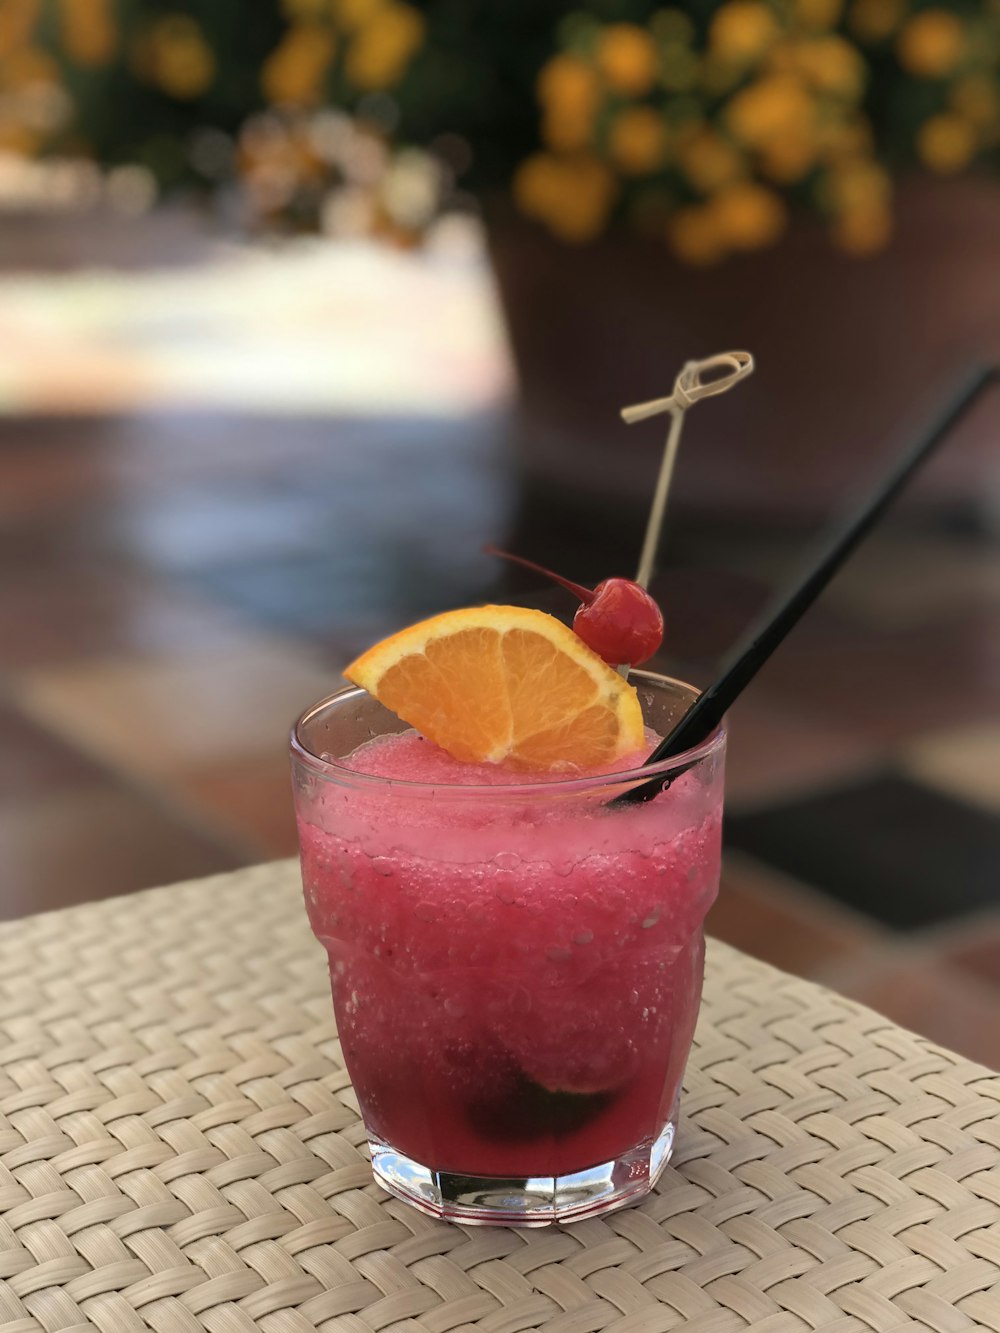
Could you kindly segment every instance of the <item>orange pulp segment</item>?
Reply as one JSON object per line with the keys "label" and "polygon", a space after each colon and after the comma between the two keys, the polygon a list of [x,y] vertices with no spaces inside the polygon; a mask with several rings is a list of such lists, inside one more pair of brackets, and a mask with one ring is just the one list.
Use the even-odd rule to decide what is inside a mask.
{"label": "orange pulp segment", "polygon": [[640,750],[644,740],[644,724],[636,690],[564,624],[543,612],[519,606],[485,606],[446,612],[405,629],[375,645],[348,666],[343,675],[452,756],[467,762],[505,763],[518,769],[548,770],[598,768]]}

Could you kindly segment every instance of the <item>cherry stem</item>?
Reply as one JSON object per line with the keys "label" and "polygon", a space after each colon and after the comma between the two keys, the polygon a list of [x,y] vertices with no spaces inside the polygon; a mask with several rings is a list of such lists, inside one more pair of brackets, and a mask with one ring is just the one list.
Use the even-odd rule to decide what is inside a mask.
{"label": "cherry stem", "polygon": [[492,545],[486,545],[483,549],[486,554],[493,555],[524,567],[542,575],[552,580],[579,598],[582,603],[589,606],[594,600],[595,594],[593,590],[571,581],[536,563],[523,557],[512,554]]}

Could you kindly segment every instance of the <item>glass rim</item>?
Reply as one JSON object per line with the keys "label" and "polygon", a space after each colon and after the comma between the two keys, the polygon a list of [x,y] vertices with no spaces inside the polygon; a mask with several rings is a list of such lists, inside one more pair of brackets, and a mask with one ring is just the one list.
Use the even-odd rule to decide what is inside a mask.
{"label": "glass rim", "polygon": [[[427,796],[440,792],[455,798],[496,800],[553,794],[568,794],[611,786],[633,786],[653,778],[670,776],[694,767],[721,749],[726,739],[725,718],[705,741],[656,764],[640,764],[629,768],[582,776],[570,774],[528,782],[481,785],[443,782],[420,782],[360,772],[313,753],[301,738],[300,730],[317,715],[333,705],[357,696],[369,696],[363,688],[349,685],[314,703],[297,718],[290,731],[290,748],[293,759],[299,761],[315,775],[329,781],[359,787],[397,789],[403,794]],[[643,685],[677,686],[697,697],[699,690],[682,679],[634,669],[630,677]]]}

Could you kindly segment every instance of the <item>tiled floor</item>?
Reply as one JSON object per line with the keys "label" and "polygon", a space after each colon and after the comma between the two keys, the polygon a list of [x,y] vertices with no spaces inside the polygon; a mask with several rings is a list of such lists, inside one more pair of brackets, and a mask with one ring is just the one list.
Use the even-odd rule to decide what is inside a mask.
{"label": "tiled floor", "polygon": [[[511,465],[502,414],[442,420],[229,417],[190,413],[109,419],[0,419],[0,915],[7,917],[291,853],[294,846],[284,749],[287,726],[300,706],[336,687],[342,662],[379,635],[422,614],[492,595],[568,610],[560,594],[479,554],[482,542],[512,545],[585,581],[629,566],[634,556],[597,496],[590,516],[564,510],[558,497],[527,490]],[[782,967],[828,982],[939,1040],[1000,1066],[1000,551],[973,496],[967,513],[905,503],[875,536],[732,713],[729,775],[731,844],[721,898],[709,922],[714,933]],[[804,549],[810,535],[791,515],[787,527],[676,512],[657,585],[669,628],[663,664],[701,683]]]}

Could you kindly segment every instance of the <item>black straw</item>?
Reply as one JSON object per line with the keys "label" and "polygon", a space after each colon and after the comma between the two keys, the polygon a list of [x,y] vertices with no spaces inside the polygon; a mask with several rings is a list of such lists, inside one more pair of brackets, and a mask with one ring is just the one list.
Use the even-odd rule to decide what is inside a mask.
{"label": "black straw", "polygon": [[[724,715],[910,479],[998,373],[996,366],[977,364],[963,372],[939,408],[882,479],[826,540],[816,558],[808,564],[794,585],[773,604],[739,644],[719,678],[704,691],[645,762],[649,765],[664,761],[706,741],[721,722]],[[675,775],[656,777],[622,793],[609,804],[616,805],[647,801],[656,796]]]}

